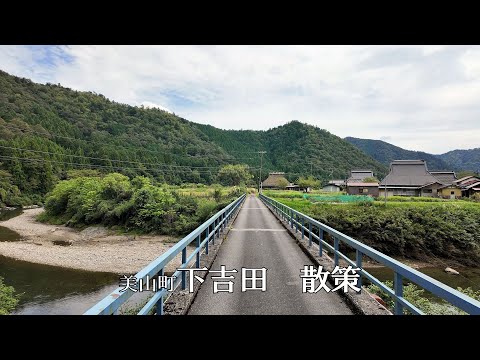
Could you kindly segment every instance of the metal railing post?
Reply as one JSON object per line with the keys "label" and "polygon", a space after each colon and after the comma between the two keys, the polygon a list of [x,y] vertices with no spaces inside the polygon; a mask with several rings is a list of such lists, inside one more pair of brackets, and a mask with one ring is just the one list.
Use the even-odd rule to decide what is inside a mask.
{"label": "metal railing post", "polygon": [[[182,251],[182,265],[183,267],[186,263],[187,255],[187,251],[186,246]],[[185,290],[186,288],[186,271],[182,271],[182,290]]]}
{"label": "metal railing post", "polygon": [[[156,315],[163,315],[163,296],[157,301],[156,306]],[[164,274],[164,269],[161,269],[158,274],[159,276],[163,276]]]}
{"label": "metal railing post", "polygon": [[215,245],[215,237],[217,232],[216,228],[217,226],[217,222],[218,218],[214,220],[213,225],[213,232],[212,241],[212,245]]}
{"label": "metal railing post", "polygon": [[[356,250],[356,266],[361,269],[362,267],[363,255],[360,250]],[[357,283],[360,290],[358,293],[361,293],[362,283],[362,276],[361,273]]]}
{"label": "metal railing post", "polygon": [[301,220],[302,218],[301,225],[301,229],[302,237],[302,241],[304,238],[304,218],[302,215]]}
{"label": "metal railing post", "polygon": [[[403,297],[403,276],[396,272],[394,274],[394,292],[397,298],[398,297]],[[394,311],[395,315],[403,315],[403,305],[396,298],[395,300],[395,304]]]}
{"label": "metal railing post", "polygon": [[338,266],[339,258],[338,252],[339,248],[339,241],[337,237],[334,237],[334,265],[337,266]]}
{"label": "metal railing post", "polygon": [[322,241],[324,240],[324,231],[323,229],[319,229],[319,256],[323,256],[323,245]]}
{"label": "metal railing post", "polygon": [[210,225],[208,225],[206,229],[206,240],[207,238],[206,245],[206,253],[208,256],[209,252],[209,239],[210,229]]}
{"label": "metal railing post", "polygon": [[309,220],[309,245],[311,248],[312,244],[312,224]]}
{"label": "metal railing post", "polygon": [[200,266],[200,250],[201,238],[201,234],[199,234],[197,238],[197,251],[198,249],[196,256],[196,268],[199,268]]}
{"label": "metal railing post", "polygon": [[293,210],[290,210],[290,224],[292,230],[293,228]]}

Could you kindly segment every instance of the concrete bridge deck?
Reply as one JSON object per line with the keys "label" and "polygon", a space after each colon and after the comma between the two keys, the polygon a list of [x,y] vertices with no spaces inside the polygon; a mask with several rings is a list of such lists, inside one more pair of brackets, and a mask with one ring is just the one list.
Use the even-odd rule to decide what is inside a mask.
{"label": "concrete bridge deck", "polygon": [[[315,294],[302,293],[302,282],[300,270],[306,265],[313,265],[310,259],[306,256],[281,224],[262,202],[257,197],[248,196],[230,232],[220,248],[211,270],[220,270],[222,265],[226,265],[226,270],[237,269],[237,273],[226,275],[234,275],[233,293],[221,292],[214,294],[212,276],[219,276],[219,273],[209,273],[205,281],[202,285],[188,313],[196,315],[204,314],[235,315],[257,314],[262,315],[266,314],[303,315],[352,314],[352,312],[338,294],[321,290]],[[241,291],[241,267],[259,269],[263,267],[267,269],[266,291],[254,290]]]}

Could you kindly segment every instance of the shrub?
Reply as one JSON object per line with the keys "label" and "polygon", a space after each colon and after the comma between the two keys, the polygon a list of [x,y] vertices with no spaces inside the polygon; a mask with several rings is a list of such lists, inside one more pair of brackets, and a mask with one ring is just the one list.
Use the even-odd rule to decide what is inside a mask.
{"label": "shrub", "polygon": [[129,231],[153,232],[161,234],[179,235],[188,233],[246,190],[242,187],[236,187],[222,197],[222,187],[217,186],[213,192],[204,191],[200,193],[188,193],[178,187],[158,186],[152,185],[152,181],[145,177],[139,176],[132,179],[120,174],[113,173],[100,178],[79,177],[59,182],[46,199],[45,211],[38,219],[56,224],[64,223],[70,226],[84,226],[94,224],[103,224],[110,227],[119,226]]}
{"label": "shrub", "polygon": [[[425,291],[414,284],[410,283],[403,287],[403,297],[409,302],[426,314],[431,315],[465,315],[466,313],[442,299],[440,302],[433,302],[424,296]],[[391,311],[394,309],[394,300],[376,285],[371,284],[367,286],[368,291],[381,297]],[[476,291],[469,287],[465,289],[458,287],[457,290],[474,299],[480,300],[480,290]],[[385,281],[384,284],[393,290],[393,281]],[[410,312],[404,308],[404,314],[410,314]]]}
{"label": "shrub", "polygon": [[18,304],[20,298],[20,294],[16,294],[14,289],[12,286],[8,286],[3,282],[3,278],[0,276],[0,315],[6,315],[10,313],[15,309]]}

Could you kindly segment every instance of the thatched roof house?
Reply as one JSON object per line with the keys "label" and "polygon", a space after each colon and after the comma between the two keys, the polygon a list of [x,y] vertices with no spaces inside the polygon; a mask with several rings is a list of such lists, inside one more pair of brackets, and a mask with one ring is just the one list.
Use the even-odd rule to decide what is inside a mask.
{"label": "thatched roof house", "polygon": [[451,185],[457,180],[455,172],[451,171],[430,171],[431,174],[441,183],[445,185]]}
{"label": "thatched roof house", "polygon": [[388,196],[395,195],[420,196],[437,196],[437,189],[444,185],[428,171],[427,165],[424,160],[394,160],[390,165],[390,171],[386,177],[380,182],[380,195],[382,196],[386,186],[388,192]]}
{"label": "thatched roof house", "polygon": [[262,188],[284,188],[284,184],[288,185],[291,183],[284,177],[285,173],[283,172],[270,172],[268,178],[262,182]]}

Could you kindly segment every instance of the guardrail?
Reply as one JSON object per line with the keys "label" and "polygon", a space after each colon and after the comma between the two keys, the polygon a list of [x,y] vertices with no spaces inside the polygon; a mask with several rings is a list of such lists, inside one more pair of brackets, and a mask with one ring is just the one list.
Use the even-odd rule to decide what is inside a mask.
{"label": "guardrail", "polygon": [[[209,243],[215,244],[215,236],[220,236],[220,230],[225,228],[227,224],[234,216],[247,196],[244,194],[237,199],[221,210],[189,234],[179,241],[172,247],[140,271],[135,276],[138,282],[142,282],[145,286],[147,279],[157,276],[163,276],[166,265],[179,254],[182,253],[182,264],[180,269],[186,268],[193,259],[196,258],[196,268],[200,268],[200,257],[201,251],[205,246],[205,253],[208,254],[209,250]],[[122,292],[123,288],[119,286],[116,290],[85,312],[84,315],[116,315],[121,305],[125,303],[135,292],[129,289]],[[164,298],[167,293],[167,288],[176,288],[181,280],[182,289],[186,289],[186,272],[177,270],[173,275],[175,278],[173,286],[170,279],[168,280],[167,287],[156,292],[154,294],[138,313],[138,315],[148,315],[153,308],[157,315],[163,315],[163,308]],[[196,240],[196,248],[187,258],[187,246]]]}
{"label": "guardrail", "polygon": [[[322,256],[324,247],[328,249],[333,253],[335,267],[339,262],[339,258],[343,259],[349,264],[362,270],[358,272],[361,276],[358,284],[360,288],[362,276],[366,278],[379,287],[395,301],[394,311],[395,315],[402,315],[404,307],[414,314],[423,315],[422,311],[406,300],[403,296],[403,278],[407,279],[464,311],[470,314],[480,315],[480,302],[432,278],[362,243],[314,219],[260,193],[260,199],[281,218],[287,221],[293,230],[294,226],[297,233],[300,227],[302,239],[307,235],[310,247],[314,240],[319,246],[319,255]],[[363,254],[393,270],[394,274],[394,290],[390,288],[362,268],[362,260]],[[345,243],[356,250],[356,258],[355,262],[339,251],[339,242]],[[325,232],[333,236],[333,247],[324,240]]]}

